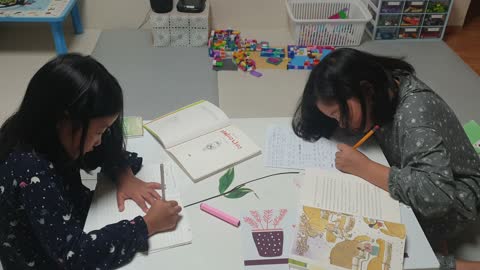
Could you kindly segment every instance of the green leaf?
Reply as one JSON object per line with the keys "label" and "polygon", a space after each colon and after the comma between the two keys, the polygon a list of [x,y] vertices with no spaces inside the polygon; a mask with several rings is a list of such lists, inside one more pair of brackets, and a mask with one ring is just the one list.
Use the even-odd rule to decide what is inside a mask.
{"label": "green leaf", "polygon": [[228,188],[230,186],[234,179],[234,168],[232,167],[233,168],[228,169],[224,175],[219,179],[219,191],[220,193],[224,193]]}
{"label": "green leaf", "polygon": [[235,190],[225,195],[224,196],[231,199],[241,198],[242,197],[249,193],[253,192],[253,190],[249,188],[240,188]]}

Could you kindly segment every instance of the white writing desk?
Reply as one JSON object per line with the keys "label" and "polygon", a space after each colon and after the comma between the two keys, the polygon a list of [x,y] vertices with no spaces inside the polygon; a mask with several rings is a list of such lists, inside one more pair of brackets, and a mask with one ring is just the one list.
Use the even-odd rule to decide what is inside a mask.
{"label": "white writing desk", "polygon": [[[188,212],[193,233],[193,240],[192,244],[148,255],[138,254],[131,263],[121,269],[139,269],[146,270],[150,269],[187,270],[193,269],[204,270],[243,270],[242,242],[240,229],[230,225],[201,211],[198,204],[182,210]],[[255,182],[247,185],[257,193],[260,199],[251,194],[239,199],[218,198],[211,200],[209,204],[235,216],[239,217],[243,211],[252,209],[283,208],[295,208],[298,203],[298,190],[293,181],[295,175],[281,175]],[[438,263],[432,250],[411,209],[401,205],[401,219],[407,228],[407,244],[406,251],[409,256],[404,263],[404,269],[438,269]],[[221,172],[197,183],[193,183],[187,176],[181,178],[179,185],[185,205],[218,194],[218,179],[225,172]],[[149,133],[145,132],[142,138],[128,139],[127,150],[136,152],[144,158],[144,164],[157,163],[170,159],[161,146]],[[270,124],[290,125],[290,118],[249,118],[247,119],[233,119],[232,122],[246,133],[263,149],[266,131]],[[258,177],[287,170],[264,167],[262,154],[235,166],[235,179],[231,187]],[[94,224],[98,223],[100,218],[109,213],[98,213],[93,206],[87,218],[84,230],[88,232]],[[378,147],[372,147],[363,152],[372,159],[380,163],[387,164],[384,155]]]}

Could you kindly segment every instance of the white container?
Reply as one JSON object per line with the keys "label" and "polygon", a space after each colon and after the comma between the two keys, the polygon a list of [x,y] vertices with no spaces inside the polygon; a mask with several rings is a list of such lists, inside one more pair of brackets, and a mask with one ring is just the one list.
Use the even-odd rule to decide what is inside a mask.
{"label": "white container", "polygon": [[152,27],[153,45],[157,47],[171,46],[172,47],[186,47],[203,46],[207,45],[209,30],[209,1],[206,1],[206,5],[204,11],[200,13],[183,13],[177,11],[176,7],[178,0],[174,0],[174,7],[172,11],[168,13],[157,13],[151,12],[150,21]]}
{"label": "white container", "polygon": [[[364,4],[359,0],[286,0],[286,6],[289,17],[289,22],[290,30],[294,36],[297,45],[312,45],[335,46],[358,46],[361,42],[366,25],[373,17],[368,11]],[[336,14],[346,8],[347,19],[327,19],[332,15]]]}

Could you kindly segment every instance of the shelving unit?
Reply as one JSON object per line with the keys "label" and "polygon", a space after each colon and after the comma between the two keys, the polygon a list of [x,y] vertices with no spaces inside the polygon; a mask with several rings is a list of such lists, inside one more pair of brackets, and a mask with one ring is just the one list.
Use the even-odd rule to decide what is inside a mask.
{"label": "shelving unit", "polygon": [[367,24],[366,31],[374,40],[442,40],[448,20],[452,4],[454,0],[417,0],[413,1],[401,0],[362,0],[367,6],[367,8],[372,15],[372,20]]}

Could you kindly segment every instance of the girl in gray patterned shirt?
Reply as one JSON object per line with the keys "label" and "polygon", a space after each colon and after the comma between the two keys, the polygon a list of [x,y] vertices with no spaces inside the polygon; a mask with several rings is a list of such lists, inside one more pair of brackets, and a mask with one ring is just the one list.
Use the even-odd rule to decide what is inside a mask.
{"label": "girl in gray patterned shirt", "polygon": [[480,160],[469,141],[453,111],[441,98],[415,76],[414,68],[403,60],[377,56],[356,50],[344,48],[337,50],[329,55],[312,70],[292,122],[293,129],[298,136],[311,141],[315,141],[322,137],[330,137],[337,127],[359,133],[367,132],[375,125],[382,127],[374,134],[391,167],[374,162],[360,152],[345,144],[339,144],[335,162],[338,170],[358,176],[383,189],[389,191],[392,197],[412,207],[428,238],[437,255],[442,269],[480,269],[480,263],[456,259],[445,252],[446,243],[478,218],[480,207]]}

